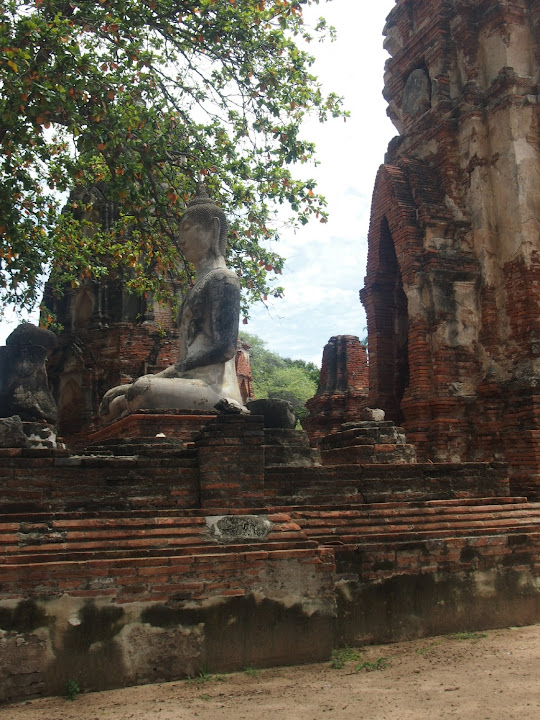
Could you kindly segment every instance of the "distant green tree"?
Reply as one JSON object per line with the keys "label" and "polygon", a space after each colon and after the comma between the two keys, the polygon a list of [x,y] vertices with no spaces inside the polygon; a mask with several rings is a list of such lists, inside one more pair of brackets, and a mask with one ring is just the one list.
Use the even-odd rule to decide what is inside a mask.
{"label": "distant green tree", "polygon": [[319,384],[320,370],[314,363],[307,361],[299,359],[292,360],[288,358],[284,358],[284,362],[289,366],[298,368],[310,378],[315,384],[316,387]]}
{"label": "distant green tree", "polygon": [[277,398],[290,401],[300,420],[307,415],[305,405],[306,401],[315,395],[319,379],[319,368],[313,363],[302,360],[293,360],[289,358],[284,358],[266,348],[265,342],[255,335],[241,333],[241,340],[250,345],[250,355],[254,386],[255,398]]}

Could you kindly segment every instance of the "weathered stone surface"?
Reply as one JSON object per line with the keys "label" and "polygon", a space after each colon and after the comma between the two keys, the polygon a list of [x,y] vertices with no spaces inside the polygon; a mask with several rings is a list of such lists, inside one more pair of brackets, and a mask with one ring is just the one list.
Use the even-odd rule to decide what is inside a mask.
{"label": "weathered stone surface", "polygon": [[289,401],[275,398],[262,398],[264,399],[250,400],[245,405],[252,414],[262,416],[264,420],[264,428],[273,428],[294,429],[297,422],[297,417],[292,405]]}
{"label": "weathered stone surface", "polygon": [[[43,694],[65,694],[66,681],[76,679],[81,689],[88,691],[131,684],[163,681],[198,675],[204,671],[218,672],[252,666],[326,659],[331,651],[336,603],[333,590],[333,565],[326,550],[314,547],[251,553],[249,541],[243,544],[244,553],[224,552],[224,545],[210,555],[196,554],[181,558],[155,558],[139,562],[138,572],[131,561],[109,564],[114,576],[104,577],[100,570],[104,563],[83,563],[91,580],[74,579],[72,563],[53,563],[43,584],[39,600],[0,600],[0,702]],[[26,578],[35,580],[43,569],[35,567]],[[60,583],[51,594],[48,582]]]}
{"label": "weathered stone surface", "polygon": [[307,401],[308,416],[302,420],[302,425],[308,434],[313,445],[317,444],[322,437],[339,429],[342,423],[361,419],[362,409],[367,402],[368,388],[368,370],[366,349],[355,335],[333,336],[324,348],[319,383],[316,395]]}
{"label": "weathered stone surface", "polygon": [[121,649],[126,669],[125,681],[131,684],[141,684],[153,682],[164,682],[176,679],[180,676],[196,676],[204,665],[204,625],[181,626],[162,628],[140,623],[134,623],[125,626],[119,634],[117,640]]}
{"label": "weathered stone surface", "polygon": [[0,347],[0,417],[19,415],[22,420],[30,421],[43,420],[54,423],[56,419],[56,404],[49,388],[45,363],[49,354],[57,346],[57,339],[53,332],[24,323],[14,330],[7,339],[5,347]]}
{"label": "weathered stone surface", "polygon": [[30,447],[37,449],[53,448],[62,450],[65,449],[65,445],[58,437],[55,425],[43,422],[23,422],[23,430],[28,438]]}
{"label": "weathered stone surface", "polygon": [[30,443],[23,429],[23,423],[18,415],[13,416],[0,419],[0,447],[5,448],[9,448],[28,447]]}
{"label": "weathered stone surface", "polygon": [[266,467],[280,465],[292,467],[308,467],[320,464],[321,460],[318,448],[311,447],[308,436],[304,431],[279,428],[265,428],[264,432],[265,452],[264,458]]}
{"label": "weathered stone surface", "polygon": [[419,458],[441,461],[504,459],[508,462],[514,490],[540,497],[540,468],[538,376],[540,321],[540,147],[539,143],[540,111],[537,98],[539,44],[538,3],[458,0],[399,0],[387,19],[385,31],[390,58],[386,65],[384,94],[400,137],[392,141],[375,183],[369,235],[367,275],[361,297],[366,310],[369,339],[369,406],[385,409],[388,418],[404,425],[409,441],[416,445]]}
{"label": "weathered stone surface", "polygon": [[272,528],[272,524],[266,517],[254,515],[226,515],[224,516],[210,516],[206,517],[206,523],[209,529],[210,535],[220,542],[236,542],[246,540],[256,540],[265,539]]}
{"label": "weathered stone surface", "polygon": [[[326,465],[363,464],[407,464],[416,462],[416,455],[414,446],[407,444],[403,428],[397,427],[390,421],[381,421],[367,420],[363,421],[343,423],[340,431],[326,436],[320,440],[321,460]],[[369,414],[380,412],[371,410]]]}
{"label": "weathered stone surface", "polygon": [[42,346],[48,351],[52,351],[56,349],[58,345],[58,340],[56,334],[44,328],[37,327],[31,323],[22,323],[6,338],[6,346],[11,347],[38,346]]}
{"label": "weathered stone surface", "polygon": [[382,422],[385,418],[385,411],[377,408],[370,408],[366,407],[361,410],[360,419],[364,421],[369,421]]}
{"label": "weathered stone surface", "polygon": [[263,501],[264,493],[265,442],[262,417],[251,415],[218,415],[215,421],[209,423],[195,442],[199,467],[200,503],[203,508],[223,508],[229,506],[260,507]]}

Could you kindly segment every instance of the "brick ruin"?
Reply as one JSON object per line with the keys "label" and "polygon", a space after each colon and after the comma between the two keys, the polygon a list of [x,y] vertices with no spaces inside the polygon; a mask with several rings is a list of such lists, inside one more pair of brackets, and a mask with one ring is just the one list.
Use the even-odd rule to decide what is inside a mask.
{"label": "brick ruin", "polygon": [[436,461],[501,460],[508,462],[513,491],[540,498],[540,179],[540,108],[539,101],[540,5],[534,0],[401,0],[387,18],[385,46],[391,56],[386,65],[384,94],[389,104],[388,113],[401,134],[392,141],[376,179],[371,215],[367,272],[361,298],[367,313],[370,358],[369,405],[385,409],[388,417],[403,425],[420,458]]}
{"label": "brick ruin", "polygon": [[357,336],[333,336],[324,348],[319,382],[316,395],[305,403],[308,413],[302,424],[313,444],[317,444],[324,436],[339,430],[342,423],[359,420],[362,408],[367,401],[368,393],[368,369],[366,348],[359,341]]}
{"label": "brick ruin", "polygon": [[538,576],[540,505],[510,495],[505,465],[484,463],[415,463],[407,454],[408,447],[391,422],[347,424],[316,451],[301,431],[264,428],[262,416],[209,416],[149,412],[127,417],[95,434],[87,450],[77,454],[57,447],[0,447],[0,699],[5,700],[64,692],[67,680],[74,679],[86,690],[174,679],[201,673],[328,659],[335,645],[384,641],[421,635],[536,622],[540,616]]}
{"label": "brick ruin", "polygon": [[[129,291],[122,276],[116,275],[88,282],[78,289],[65,288],[61,295],[55,292],[51,282],[46,283],[43,304],[61,328],[58,334],[59,347],[48,363],[49,380],[58,408],[58,432],[72,449],[84,449],[88,441],[88,436],[99,427],[98,410],[101,399],[109,388],[133,381],[142,375],[159,372],[174,363],[177,358],[178,332],[172,302],[160,303],[150,293],[142,296]],[[83,191],[82,205],[93,205],[84,218],[106,230],[115,211],[114,205],[108,201],[99,187],[95,186],[91,191]],[[253,384],[249,356],[249,347],[239,340],[236,361],[238,380],[244,401],[253,396]],[[181,294],[181,287],[173,283],[172,292],[178,299]]]}
{"label": "brick ruin", "polygon": [[[80,396],[86,413],[67,449],[50,440],[0,446],[0,701],[63,692],[69,679],[86,690],[176,679],[201,673],[328,659],[333,647],[537,622],[540,618],[540,505],[515,490],[535,486],[533,339],[537,313],[526,320],[536,289],[530,281],[538,258],[530,235],[507,237],[531,200],[526,173],[518,193],[506,179],[507,163],[524,163],[531,144],[517,133],[533,112],[523,93],[507,95],[509,87],[525,89],[525,66],[518,63],[528,37],[530,52],[538,3],[398,1],[386,29],[391,54],[386,81],[391,110],[403,124],[403,140],[393,144],[375,188],[365,299],[370,333],[369,391],[365,350],[353,336],[333,337],[326,348],[318,395],[310,403],[312,445],[303,431],[265,426],[263,416],[171,411],[138,411],[104,428],[93,428],[91,418],[100,383],[115,383],[167,362],[168,347],[152,322],[129,315],[132,300],[110,285],[85,287],[65,300],[62,371],[52,376],[65,385],[64,422],[68,429]],[[510,125],[516,137],[512,152],[487,162],[488,129],[508,138]],[[499,213],[502,188],[516,201],[504,235],[490,213]],[[366,419],[363,409],[383,406],[387,420]],[[463,160],[454,147],[472,148],[474,135],[476,161]],[[491,183],[496,203],[489,193],[472,197],[481,180]],[[509,448],[512,432],[524,454]],[[506,70],[501,74],[486,66],[502,62]],[[238,362],[238,376],[245,381],[245,366]]]}

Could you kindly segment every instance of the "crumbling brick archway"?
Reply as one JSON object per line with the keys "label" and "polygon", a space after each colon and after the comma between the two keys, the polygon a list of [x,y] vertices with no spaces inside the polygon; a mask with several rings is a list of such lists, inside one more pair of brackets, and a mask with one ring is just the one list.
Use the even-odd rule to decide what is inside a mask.
{"label": "crumbling brick archway", "polygon": [[415,332],[414,323],[410,317],[407,290],[412,287],[421,271],[422,234],[418,226],[416,208],[409,184],[403,170],[398,167],[384,165],[380,168],[376,181],[373,197],[371,219],[368,241],[368,260],[365,284],[360,294],[366,311],[368,329],[370,360],[370,405],[384,408],[389,418],[400,424],[403,420],[403,400],[410,395],[410,376],[409,367],[412,359],[417,370],[419,362],[425,364],[425,373],[429,372],[428,353],[418,352],[419,348],[425,341],[420,333]]}

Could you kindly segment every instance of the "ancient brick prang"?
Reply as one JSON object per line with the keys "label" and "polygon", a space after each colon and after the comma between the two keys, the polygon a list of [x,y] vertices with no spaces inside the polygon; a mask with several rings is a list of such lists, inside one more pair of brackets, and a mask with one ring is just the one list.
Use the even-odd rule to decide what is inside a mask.
{"label": "ancient brick prang", "polygon": [[309,414],[301,423],[308,434],[312,443],[317,444],[322,437],[340,429],[342,423],[360,420],[362,408],[367,404],[368,388],[368,369],[366,348],[360,342],[358,337],[350,335],[332,337],[324,348],[317,394],[306,403]]}
{"label": "ancient brick prang", "polygon": [[384,408],[388,418],[404,425],[409,442],[414,443],[420,459],[446,461],[502,459],[508,461],[514,490],[533,497],[540,494],[540,423],[538,389],[540,378],[540,161],[538,88],[540,43],[540,5],[531,1],[399,0],[387,19],[385,46],[392,56],[386,67],[384,95],[389,104],[388,112],[402,136],[392,141],[376,180],[370,222],[367,273],[361,296],[367,315],[369,340],[370,406]]}

